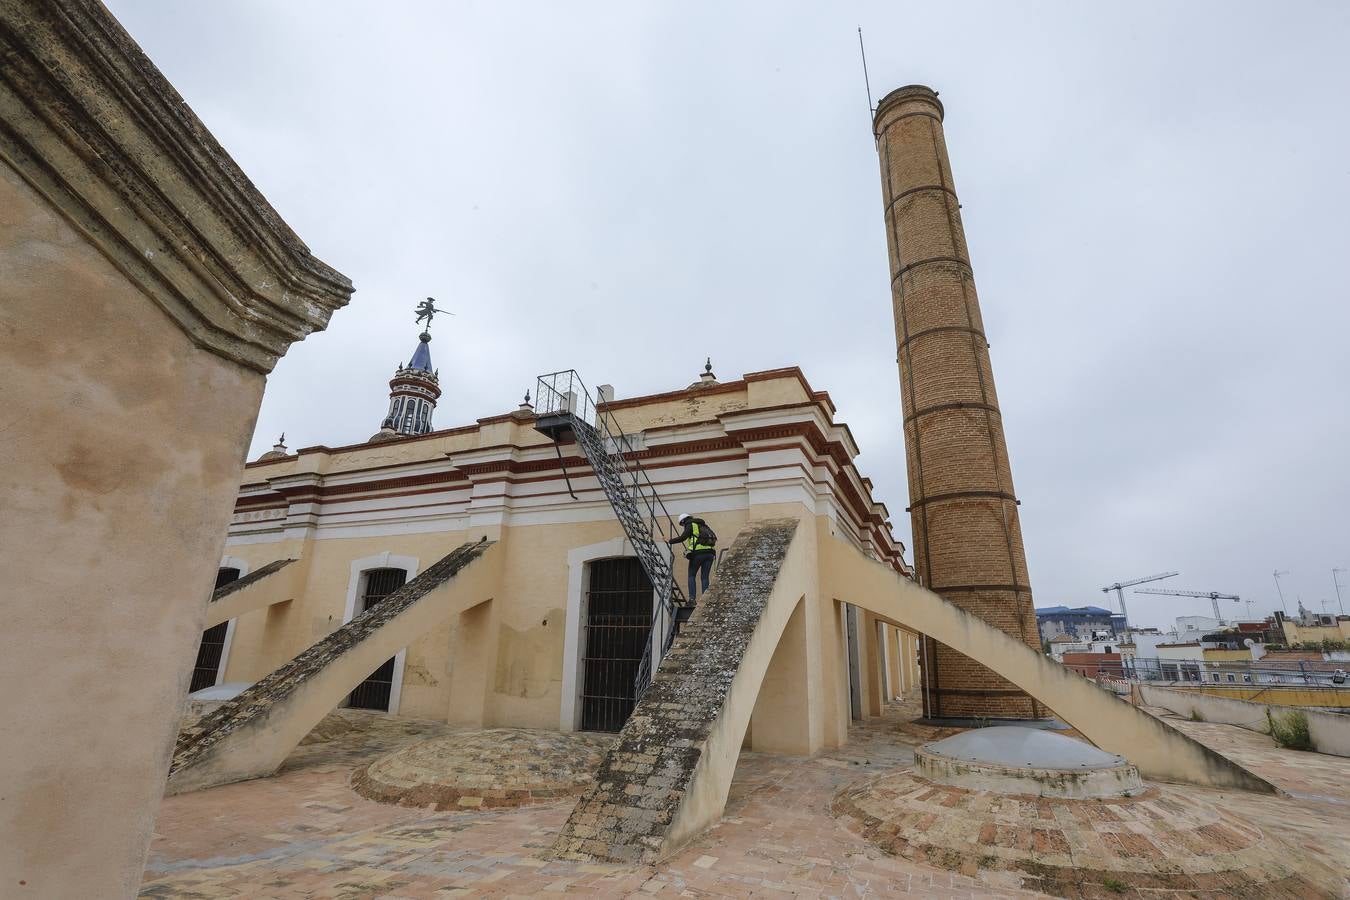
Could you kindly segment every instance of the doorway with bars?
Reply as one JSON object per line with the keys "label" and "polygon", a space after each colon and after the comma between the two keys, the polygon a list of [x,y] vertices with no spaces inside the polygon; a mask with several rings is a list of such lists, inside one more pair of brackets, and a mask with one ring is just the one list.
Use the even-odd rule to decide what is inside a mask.
{"label": "doorway with bars", "polygon": [[651,583],[637,556],[596,560],[589,563],[582,636],[581,730],[616,732],[621,729],[635,706],[636,680],[652,624],[654,593]]}

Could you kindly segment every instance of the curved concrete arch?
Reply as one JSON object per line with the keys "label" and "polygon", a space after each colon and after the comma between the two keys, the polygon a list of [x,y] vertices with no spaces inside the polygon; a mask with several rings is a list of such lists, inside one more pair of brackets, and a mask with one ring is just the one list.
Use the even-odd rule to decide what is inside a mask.
{"label": "curved concrete arch", "polygon": [[832,594],[905,628],[924,634],[983,664],[1034,697],[1097,746],[1128,758],[1149,779],[1274,793],[1278,790],[1265,780],[1147,714],[1105,692],[1091,682],[890,569],[837,542],[826,542],[820,569]]}
{"label": "curved concrete arch", "polygon": [[[793,678],[823,691],[818,651],[827,631],[804,620],[802,630],[789,626],[798,611],[819,616],[824,602],[845,601],[906,629],[928,635],[976,659],[1044,703],[1096,745],[1125,756],[1151,779],[1276,793],[1272,785],[918,585],[839,540],[819,537],[810,523],[788,520],[761,520],[747,525],[734,543],[710,593],[676,643],[598,771],[594,785],[581,797],[553,847],[558,856],[649,864],[671,853],[721,817],[742,745],[786,635],[801,632],[801,644],[782,655],[801,656]],[[778,715],[808,715],[823,697],[811,694],[776,706]]]}
{"label": "curved concrete arch", "polygon": [[241,574],[240,578],[216,590],[206,608],[203,624],[203,630],[227,621],[232,622],[243,614],[288,600],[297,593],[304,576],[303,568],[292,564],[297,560],[284,559],[274,561],[256,569]]}

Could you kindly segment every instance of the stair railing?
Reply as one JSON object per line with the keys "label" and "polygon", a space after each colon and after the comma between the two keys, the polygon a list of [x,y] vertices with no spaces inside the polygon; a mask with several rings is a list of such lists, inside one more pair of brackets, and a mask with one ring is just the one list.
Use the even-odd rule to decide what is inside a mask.
{"label": "stair railing", "polygon": [[651,627],[635,680],[635,699],[640,699],[650,684],[652,675],[674,640],[681,620],[678,610],[687,608],[685,599],[674,579],[675,553],[662,535],[675,531],[674,521],[636,454],[636,445],[603,402],[597,402],[574,369],[539,376],[535,398],[537,423],[565,421],[592,468],[654,588],[655,600]]}

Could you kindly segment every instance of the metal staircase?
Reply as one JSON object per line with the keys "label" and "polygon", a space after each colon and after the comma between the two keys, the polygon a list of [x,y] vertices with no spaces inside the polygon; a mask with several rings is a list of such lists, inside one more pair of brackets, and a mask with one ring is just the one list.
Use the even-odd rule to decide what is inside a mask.
{"label": "metal staircase", "polygon": [[535,429],[555,440],[555,449],[562,458],[558,443],[574,439],[590,465],[654,589],[656,600],[651,629],[636,678],[635,699],[640,699],[651,682],[652,673],[670,647],[680,627],[693,610],[674,580],[674,551],[654,534],[674,532],[675,524],[655,488],[634,453],[634,444],[609,411],[600,408],[574,369],[540,376],[537,383]]}

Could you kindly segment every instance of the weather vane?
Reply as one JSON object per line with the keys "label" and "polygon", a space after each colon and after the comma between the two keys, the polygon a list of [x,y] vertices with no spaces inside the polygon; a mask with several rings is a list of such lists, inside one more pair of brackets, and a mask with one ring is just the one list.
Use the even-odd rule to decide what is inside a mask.
{"label": "weather vane", "polygon": [[416,323],[421,324],[425,319],[428,331],[434,315],[443,312],[447,314],[454,315],[448,311],[435,308],[435,299],[427,296],[426,300],[422,301],[416,306],[415,311],[417,314]]}

